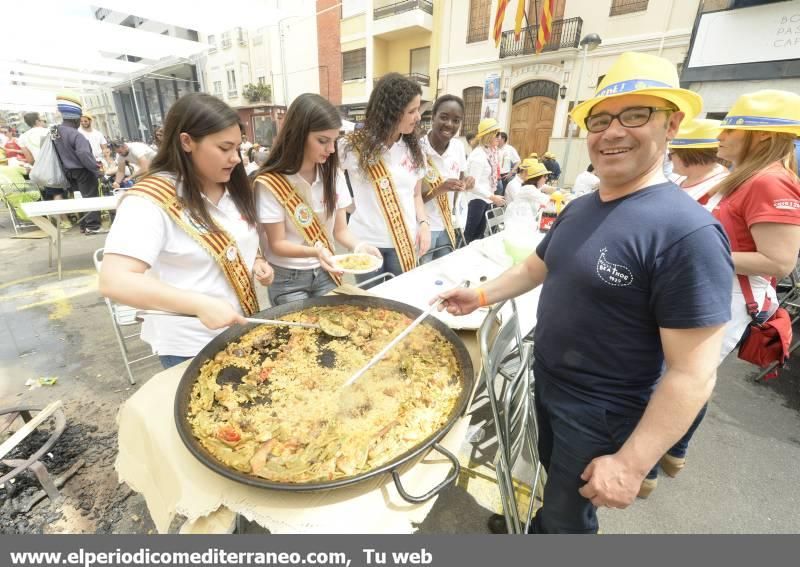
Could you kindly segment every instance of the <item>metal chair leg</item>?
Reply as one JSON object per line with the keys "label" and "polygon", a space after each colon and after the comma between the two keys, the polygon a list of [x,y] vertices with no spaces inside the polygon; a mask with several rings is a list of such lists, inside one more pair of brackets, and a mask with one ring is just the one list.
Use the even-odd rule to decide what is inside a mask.
{"label": "metal chair leg", "polygon": [[107,299],[106,303],[112,318],[112,325],[118,342],[125,367],[128,375],[128,379],[131,385],[137,384],[131,370],[126,347],[120,330],[116,322],[116,316],[113,307]]}

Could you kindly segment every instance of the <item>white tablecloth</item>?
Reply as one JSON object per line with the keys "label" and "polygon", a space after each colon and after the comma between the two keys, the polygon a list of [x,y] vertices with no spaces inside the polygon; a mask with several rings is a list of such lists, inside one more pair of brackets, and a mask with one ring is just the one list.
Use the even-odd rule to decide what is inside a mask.
{"label": "white tablecloth", "polygon": [[[453,287],[462,281],[469,280],[472,287],[476,287],[485,281],[495,278],[511,266],[511,261],[505,253],[503,247],[503,232],[484,239],[474,241],[469,245],[454,252],[396,277],[370,290],[374,295],[407,303],[421,309],[426,309],[432,299],[440,292]],[[516,298],[522,334],[525,335],[533,329],[536,323],[536,312],[541,286]],[[477,329],[483,321],[488,309],[481,309],[467,316],[457,317],[445,312],[438,312],[434,315],[455,329]],[[544,234],[536,232],[536,245],[544,238]]]}

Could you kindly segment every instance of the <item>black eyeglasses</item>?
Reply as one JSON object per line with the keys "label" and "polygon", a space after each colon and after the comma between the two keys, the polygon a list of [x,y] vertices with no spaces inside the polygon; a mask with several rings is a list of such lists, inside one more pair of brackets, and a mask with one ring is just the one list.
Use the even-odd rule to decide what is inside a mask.
{"label": "black eyeglasses", "polygon": [[630,107],[617,114],[605,113],[600,113],[588,116],[585,120],[587,130],[592,133],[598,133],[604,131],[609,128],[614,119],[618,119],[621,125],[627,128],[635,128],[640,127],[648,123],[653,113],[659,111],[672,112],[676,109],[669,107],[650,107],[642,106],[640,107]]}

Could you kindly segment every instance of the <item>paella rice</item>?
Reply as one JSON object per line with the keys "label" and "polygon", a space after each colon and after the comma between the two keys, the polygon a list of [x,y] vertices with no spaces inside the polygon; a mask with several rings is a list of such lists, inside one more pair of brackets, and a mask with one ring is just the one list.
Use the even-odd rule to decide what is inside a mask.
{"label": "paella rice", "polygon": [[459,367],[453,346],[433,327],[424,325],[417,328],[357,383],[342,389],[342,384],[409,323],[411,319],[393,310],[355,306],[314,307],[282,318],[288,320],[317,323],[321,315],[351,330],[348,338],[332,339],[315,329],[262,326],[244,335],[204,364],[192,389],[188,417],[194,436],[222,464],[241,472],[279,483],[316,483],[354,476],[373,470],[415,447],[446,424],[462,390]]}

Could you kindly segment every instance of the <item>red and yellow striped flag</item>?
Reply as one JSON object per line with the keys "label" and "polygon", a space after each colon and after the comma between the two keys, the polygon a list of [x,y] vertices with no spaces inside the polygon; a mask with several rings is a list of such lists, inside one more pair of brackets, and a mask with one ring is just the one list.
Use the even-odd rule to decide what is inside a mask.
{"label": "red and yellow striped flag", "polygon": [[496,14],[495,19],[493,32],[494,36],[495,42],[496,47],[498,47],[501,40],[502,32],[502,28],[505,12],[510,0],[498,0],[498,5]]}
{"label": "red and yellow striped flag", "polygon": [[523,21],[525,18],[525,0],[518,0],[517,10],[516,14],[514,31],[515,33],[515,40],[519,40],[521,33]]}
{"label": "red and yellow striped flag", "polygon": [[541,14],[539,20],[539,25],[537,37],[535,45],[535,51],[537,55],[542,51],[552,35],[552,25],[555,0],[545,0],[542,4]]}

